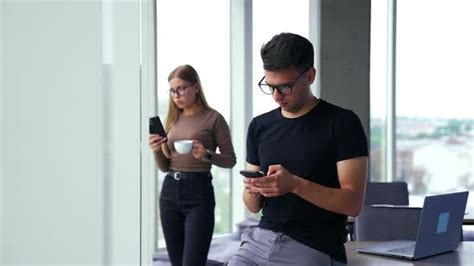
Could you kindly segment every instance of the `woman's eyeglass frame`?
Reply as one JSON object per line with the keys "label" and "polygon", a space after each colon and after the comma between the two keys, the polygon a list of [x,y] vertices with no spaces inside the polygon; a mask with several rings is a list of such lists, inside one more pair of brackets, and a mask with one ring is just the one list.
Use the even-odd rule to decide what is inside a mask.
{"label": "woman's eyeglass frame", "polygon": [[172,88],[169,89],[169,93],[171,97],[182,96],[184,96],[186,89],[195,85],[196,84],[194,81],[194,83],[183,86],[180,86],[174,89]]}

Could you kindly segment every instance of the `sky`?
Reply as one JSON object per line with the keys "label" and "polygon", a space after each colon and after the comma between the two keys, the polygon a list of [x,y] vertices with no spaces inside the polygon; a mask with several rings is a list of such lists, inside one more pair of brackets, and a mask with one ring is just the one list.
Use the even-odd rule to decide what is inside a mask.
{"label": "sky", "polygon": [[[474,118],[474,108],[472,102],[474,96],[474,52],[474,35],[472,31],[474,24],[474,0],[399,0],[397,28],[396,108],[398,116],[437,118]],[[230,113],[230,35],[229,2],[218,0],[158,0],[158,97],[166,104],[168,86],[166,78],[169,72],[178,65],[188,63],[194,66],[200,74],[207,98],[211,105],[228,117]],[[271,97],[260,92],[257,83],[263,74],[261,67],[261,60],[258,53],[259,48],[275,34],[284,31],[292,31],[304,36],[308,35],[308,0],[289,1],[285,0],[259,0],[253,2],[253,79],[254,116],[276,107]],[[385,117],[386,102],[387,0],[372,1],[371,74],[371,117]],[[166,111],[163,103],[160,108],[160,112]],[[217,12],[206,12],[203,16],[205,10],[214,10]],[[209,30],[189,30],[197,28]]]}
{"label": "sky", "polygon": [[[443,1],[439,0],[419,0],[413,1],[399,0],[397,11],[396,90],[397,110],[397,116],[440,118],[474,118],[474,109],[472,101],[474,97],[474,58],[474,35],[471,30],[474,25],[474,1],[464,0]],[[386,67],[385,48],[387,23],[384,14],[386,10],[385,1],[373,1],[371,77],[371,106],[372,116],[383,116],[385,112],[385,73]]]}

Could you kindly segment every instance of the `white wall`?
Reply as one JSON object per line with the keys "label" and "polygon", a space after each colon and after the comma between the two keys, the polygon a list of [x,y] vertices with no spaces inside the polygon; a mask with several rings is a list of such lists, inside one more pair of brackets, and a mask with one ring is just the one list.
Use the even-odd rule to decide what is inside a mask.
{"label": "white wall", "polygon": [[52,1],[16,1],[2,0],[1,10],[0,75],[0,196],[0,234],[0,265],[87,265],[138,265],[140,258],[140,132],[139,9],[138,0],[130,0],[113,2],[95,0],[79,1],[58,0]]}
{"label": "white wall", "polygon": [[16,264],[85,263],[101,263],[103,259],[103,204],[101,176],[102,172],[102,140],[103,128],[99,126],[101,122],[101,65],[100,28],[95,27],[100,23],[100,5],[93,2],[77,2],[66,4],[62,2],[8,2],[4,5],[3,22],[3,75],[4,79],[2,109],[3,146],[2,152],[3,192],[3,229],[2,247],[4,255],[2,265]]}
{"label": "white wall", "polygon": [[103,7],[104,13],[104,47],[104,66],[108,74],[105,79],[108,86],[104,87],[106,94],[106,113],[105,117],[107,148],[106,164],[108,171],[106,178],[109,190],[107,191],[108,207],[108,237],[107,245],[110,249],[110,258],[108,262],[112,265],[138,265],[140,258],[140,209],[141,155],[140,144],[141,140],[140,77],[140,66],[139,1],[126,0],[128,1],[106,1]]}
{"label": "white wall", "polygon": [[155,24],[156,8],[154,0],[142,0],[140,9],[141,11],[140,25],[141,33],[141,91],[142,117],[141,121],[142,129],[142,158],[141,163],[143,171],[141,182],[141,260],[142,264],[152,265],[152,255],[155,251],[157,238],[157,228],[156,224],[157,218],[156,190],[157,170],[153,155],[151,153],[148,144],[148,117],[156,114],[158,110],[156,92],[157,94],[156,75],[156,26]]}

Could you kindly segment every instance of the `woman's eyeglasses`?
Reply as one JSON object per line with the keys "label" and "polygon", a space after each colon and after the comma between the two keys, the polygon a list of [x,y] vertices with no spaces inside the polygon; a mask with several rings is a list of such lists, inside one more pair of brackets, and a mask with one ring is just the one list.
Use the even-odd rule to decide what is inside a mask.
{"label": "woman's eyeglasses", "polygon": [[195,83],[184,86],[180,86],[174,89],[172,88],[170,88],[169,93],[171,97],[182,96],[185,94],[185,90],[189,87],[193,86]]}

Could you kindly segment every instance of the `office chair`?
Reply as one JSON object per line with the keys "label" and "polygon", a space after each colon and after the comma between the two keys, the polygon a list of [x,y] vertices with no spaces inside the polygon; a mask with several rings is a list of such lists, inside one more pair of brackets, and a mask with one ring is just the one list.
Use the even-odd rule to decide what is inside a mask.
{"label": "office chair", "polygon": [[366,188],[365,205],[381,204],[398,205],[409,205],[409,198],[408,187],[406,182],[367,182]]}
{"label": "office chair", "polygon": [[[368,182],[366,185],[365,201],[364,205],[369,206],[375,204],[402,205],[409,205],[409,198],[408,187],[406,182]],[[354,229],[357,222],[357,217],[352,224],[348,224],[347,229],[349,234],[350,240],[358,240],[354,235]]]}
{"label": "office chair", "polygon": [[415,240],[417,233],[422,208],[418,208],[397,206],[393,207],[381,206],[374,206],[366,205],[359,216],[356,217],[354,222],[355,230],[355,239],[359,241],[384,241],[404,239],[411,240]]}
{"label": "office chair", "polygon": [[474,241],[474,226],[470,225],[465,225],[464,227],[463,225],[462,236],[461,241]]}

